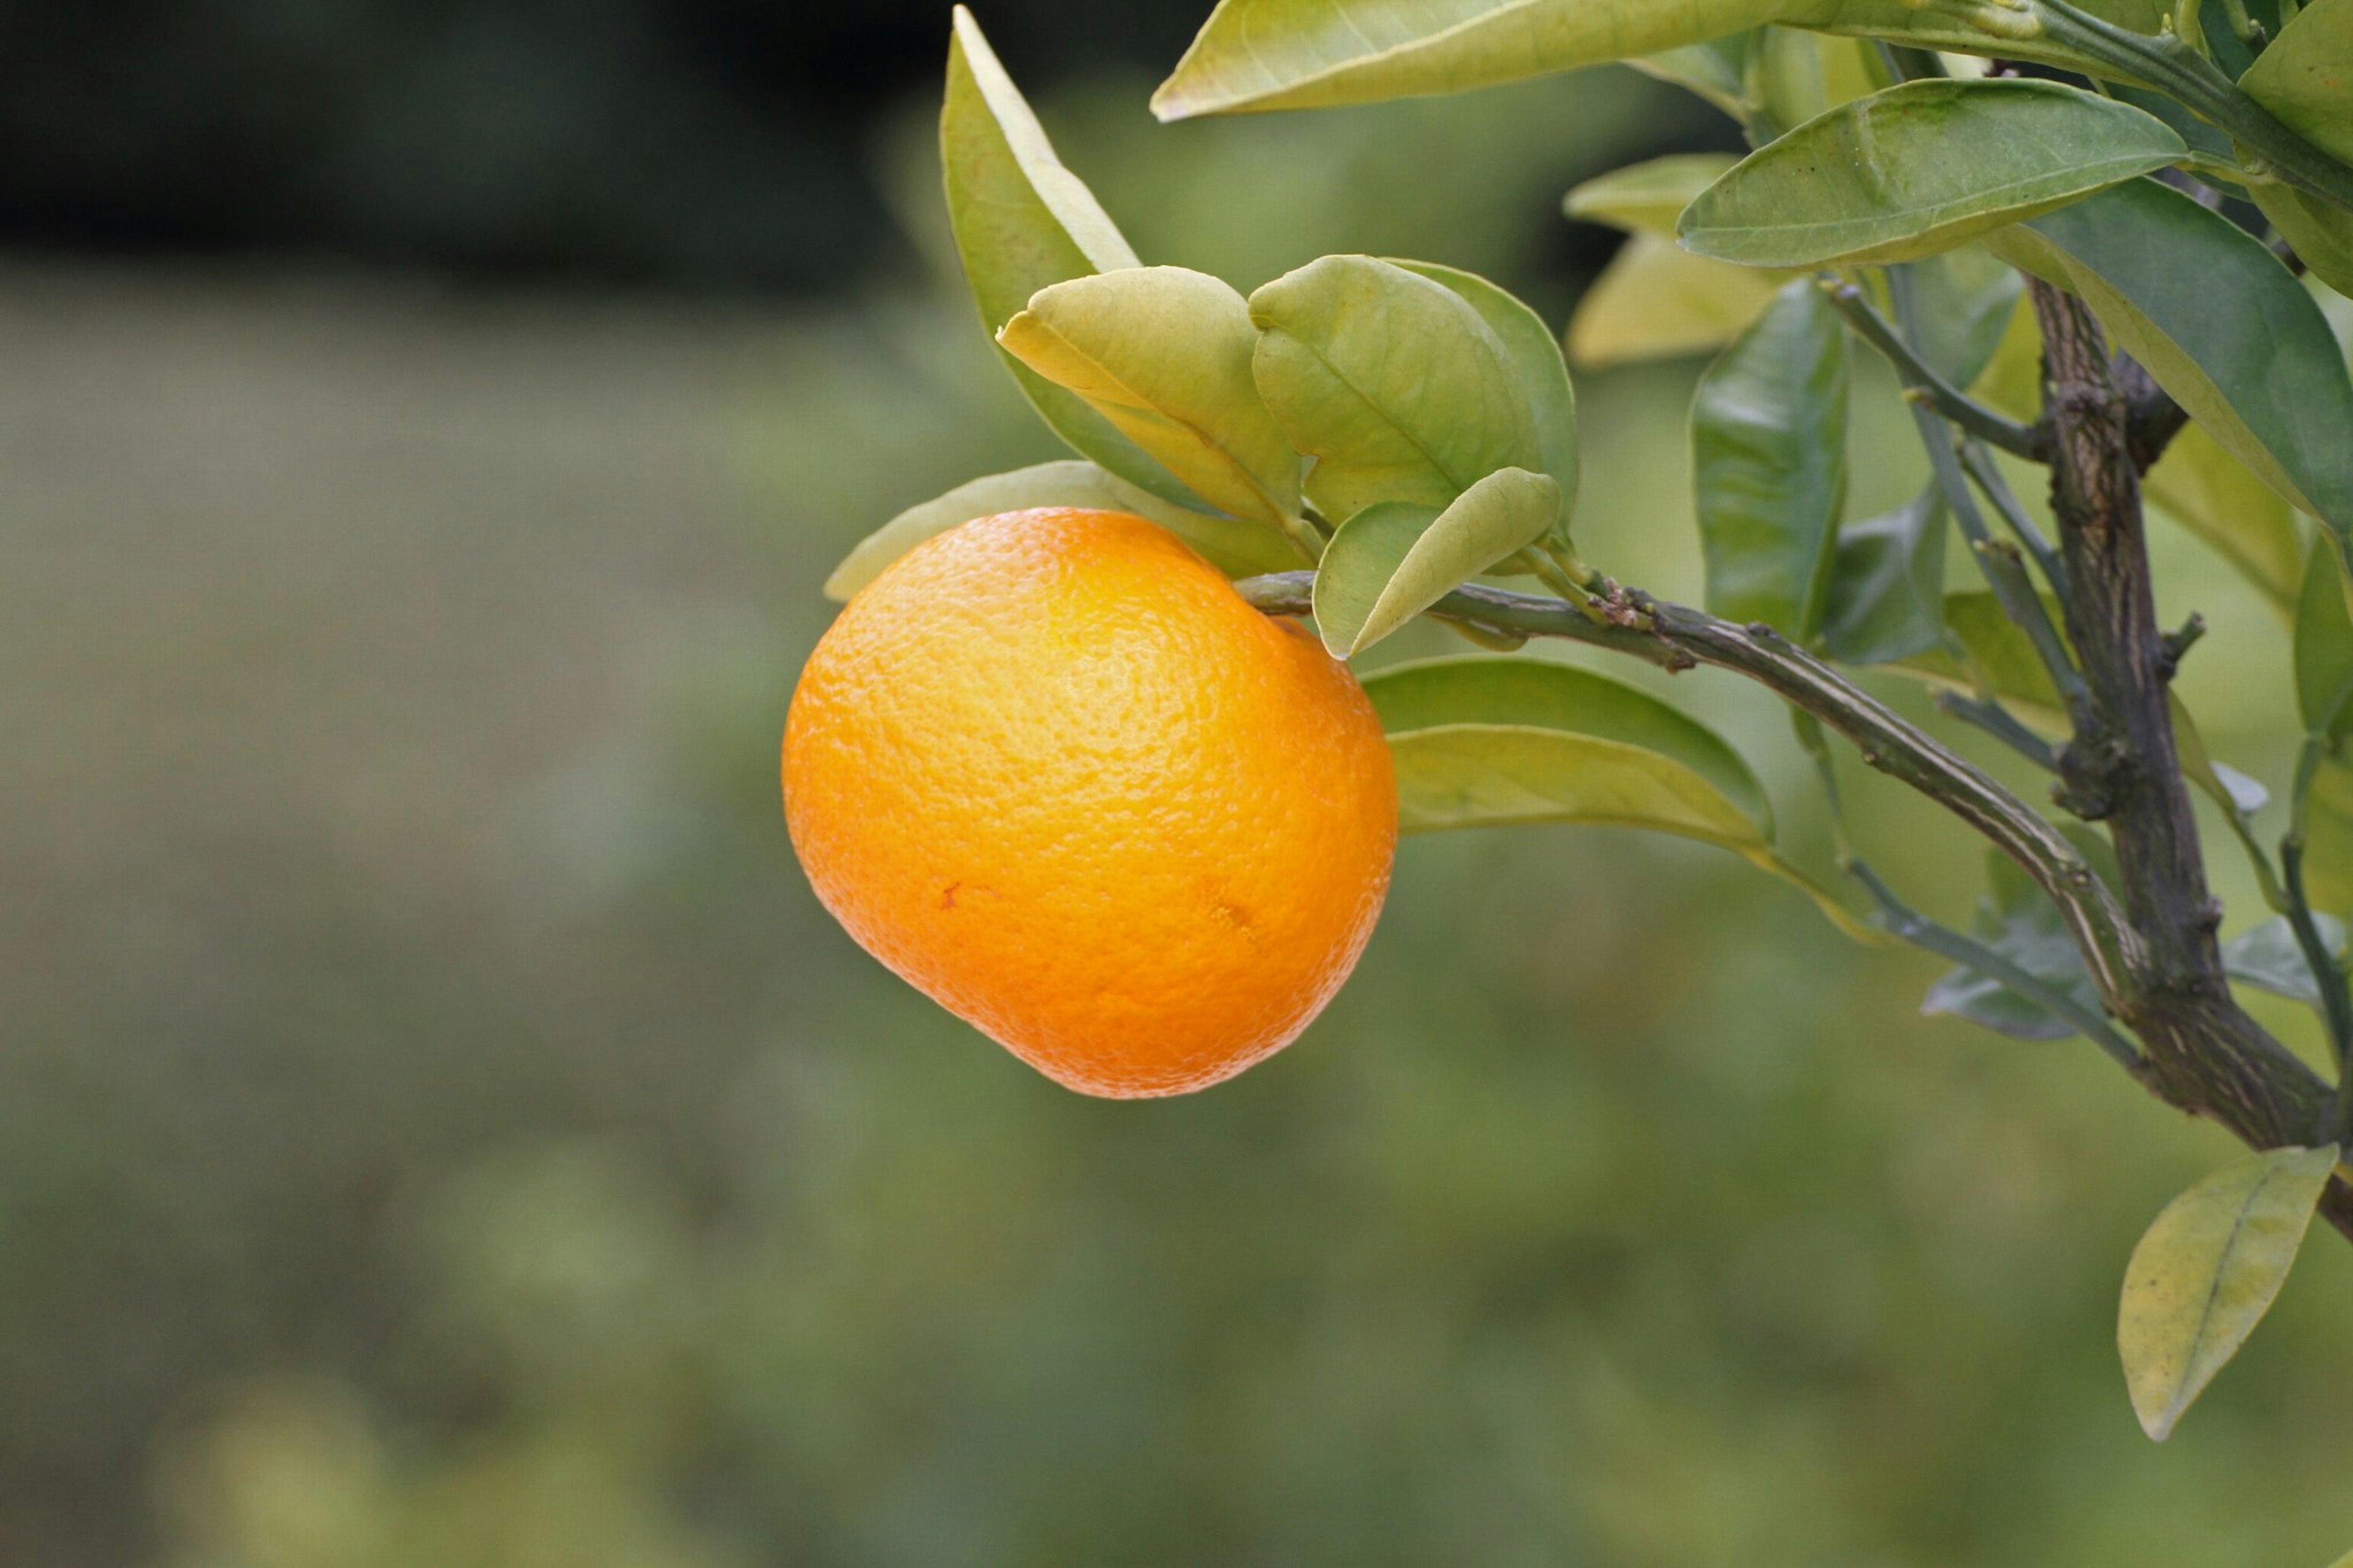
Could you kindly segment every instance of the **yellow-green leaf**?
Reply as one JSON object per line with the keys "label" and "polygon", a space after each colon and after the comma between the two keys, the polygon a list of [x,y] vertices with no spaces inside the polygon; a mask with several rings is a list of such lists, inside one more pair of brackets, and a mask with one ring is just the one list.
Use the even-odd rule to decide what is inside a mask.
{"label": "yellow-green leaf", "polygon": [[2163,1442],[2182,1415],[2244,1342],[2272,1305],[2286,1279],[2339,1154],[2334,1146],[2317,1148],[2275,1150],[2237,1162],[2193,1186],[2166,1207],[2138,1244],[2127,1268],[2120,1309],[2118,1343],[2135,1410],[2149,1437]]}
{"label": "yellow-green leaf", "polygon": [[1564,213],[1569,217],[1672,238],[1683,209],[1739,161],[1733,154],[1708,153],[1667,155],[1611,172],[1576,186],[1564,199]]}
{"label": "yellow-green leaf", "polygon": [[925,541],[975,518],[1039,507],[1071,507],[1118,510],[1142,516],[1167,529],[1231,577],[1297,568],[1302,560],[1282,533],[1259,523],[1184,510],[1128,484],[1092,463],[1070,458],[977,479],[901,512],[857,545],[828,577],[823,591],[831,599],[845,602],[902,555]]}
{"label": "yellow-green leaf", "polygon": [[1377,502],[1397,500],[1442,510],[1479,479],[1504,468],[1542,468],[1533,409],[1494,332],[1464,298],[1440,283],[1375,258],[1324,257],[1259,289],[1248,303],[1258,333],[1252,363],[1256,386],[1294,447],[1317,460],[1306,481],[1307,494],[1328,517],[1344,520]]}
{"label": "yellow-green leaf", "polygon": [[[1061,164],[1042,128],[965,8],[955,6],[939,130],[946,203],[955,240],[984,324],[992,336],[1043,287],[1091,273],[1138,266],[1137,257],[1087,187]],[[1080,398],[1005,355],[1005,363],[1041,417],[1073,449],[1128,480],[1178,504],[1196,504],[1183,485]]]}
{"label": "yellow-green leaf", "polygon": [[1155,266],[1077,279],[1041,289],[998,333],[999,342],[1031,370],[1080,396],[1215,507],[1233,514],[1282,523],[1301,509],[1300,458],[1259,395],[1250,367],[1258,337],[1242,296],[1216,278],[1180,268]]}
{"label": "yellow-green leaf", "polygon": [[1153,96],[1152,110],[1165,121],[1209,113],[1326,106],[1456,91],[1694,45],[1768,21],[1791,8],[1790,0],[1220,0],[1174,71]]}
{"label": "yellow-green leaf", "polygon": [[1739,267],[1691,255],[1665,238],[1637,233],[1620,249],[1582,298],[1573,316],[1567,338],[1569,355],[1580,368],[1590,369],[1717,351],[1734,341],[1770,303],[1786,275]]}
{"label": "yellow-green leaf", "polygon": [[2307,141],[2343,162],[2353,163],[2353,0],[2309,0],[2239,79],[2239,87]]}
{"label": "yellow-green leaf", "polygon": [[2311,550],[2295,613],[2294,659],[2299,711],[2309,734],[2337,735],[2353,729],[2353,587],[2335,548],[2317,542]]}
{"label": "yellow-green leaf", "polygon": [[1465,581],[1544,537],[1559,515],[1559,489],[1551,479],[1514,468],[1502,469],[1473,483],[1441,511],[1411,502],[1382,502],[1363,510],[1340,527],[1324,552],[1316,574],[1313,602],[1317,625],[1326,647],[1335,658],[1346,658],[1376,644]]}
{"label": "yellow-green leaf", "polygon": [[1545,660],[1473,657],[1397,666],[1368,678],[1365,686],[1388,732],[1398,768],[1402,827],[1409,832],[1512,823],[1585,822],[1651,828],[1747,850],[1769,843],[1772,816],[1764,792],[1746,764],[1713,731],[1649,694],[1603,676]]}
{"label": "yellow-green leaf", "polygon": [[2256,185],[2250,193],[2258,206],[2315,276],[2343,295],[2353,295],[2353,215],[2284,184]]}
{"label": "yellow-green leaf", "polygon": [[1679,223],[1682,243],[1698,254],[1749,265],[1786,268],[1911,259],[1954,247],[1980,234],[2072,202],[2094,190],[2162,168],[2187,154],[2182,139],[2158,119],[2127,105],[2059,83],[2026,79],[1968,80],[1940,79],[1905,83],[1824,113],[1756,151],[1691,202]]}
{"label": "yellow-green leaf", "polygon": [[1580,471],[1574,390],[1559,339],[1532,308],[1487,279],[1457,268],[1422,261],[1398,259],[1394,264],[1451,289],[1476,311],[1496,337],[1534,416],[1542,470],[1555,480],[1561,493],[1561,527],[1564,533],[1574,504]]}
{"label": "yellow-green leaf", "polygon": [[2149,500],[2168,517],[2211,547],[2284,614],[2292,613],[2302,574],[2306,531],[2287,501],[2216,443],[2201,427],[2185,426],[2144,480]]}

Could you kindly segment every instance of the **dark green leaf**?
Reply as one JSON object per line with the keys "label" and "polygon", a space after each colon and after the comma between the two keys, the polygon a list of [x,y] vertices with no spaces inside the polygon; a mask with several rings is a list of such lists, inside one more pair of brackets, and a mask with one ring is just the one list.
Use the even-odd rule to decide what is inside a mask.
{"label": "dark green leaf", "polygon": [[[2095,1016],[2103,1011],[2100,998],[2060,911],[2021,869],[1999,851],[1988,851],[1988,892],[1979,903],[1974,925],[1978,940],[2044,984],[2073,998]],[[1955,969],[1933,985],[1922,1005],[1923,1014],[1957,1016],[2016,1038],[2062,1039],[2076,1032],[2074,1026],[1996,982],[1968,969]]]}
{"label": "dark green leaf", "polygon": [[[2233,979],[2299,1002],[2316,1010],[2324,1007],[2324,1000],[2289,919],[2277,915],[2223,945],[2222,955],[2225,970]],[[2346,943],[2346,926],[2330,915],[2315,914],[2315,922],[2329,952],[2342,963]]]}
{"label": "dark green leaf", "polygon": [[1535,419],[1542,471],[1556,480],[1561,493],[1561,527],[1565,533],[1580,478],[1575,392],[1557,336],[1530,307],[1497,285],[1475,274],[1433,263],[1398,259],[1395,265],[1449,288],[1471,306],[1495,334]]}
{"label": "dark green leaf", "polygon": [[1951,248],[1978,236],[2173,163],[2188,151],[2178,134],[2138,109],[2043,79],[1935,79],[1909,82],[1842,106],[1759,148],[1690,204],[1679,226],[1683,245],[1696,253],[1750,265],[1787,268],[1908,259]]}
{"label": "dark green leaf", "polygon": [[913,546],[974,518],[1039,507],[1071,507],[1116,510],[1145,517],[1175,533],[1229,575],[1238,576],[1297,568],[1301,558],[1280,533],[1257,523],[1179,509],[1124,482],[1092,463],[1070,458],[971,480],[936,499],[905,510],[860,543],[828,578],[823,589],[828,597],[844,602]]}
{"label": "dark green leaf", "polygon": [[1360,510],[1338,530],[1324,553],[1314,589],[1314,611],[1323,640],[1335,658],[1346,658],[1376,644],[1465,581],[1543,537],[1559,517],[1559,489],[1550,478],[1506,468],[1472,483],[1441,512],[1414,502],[1383,501]]}
{"label": "dark green leaf", "polygon": [[1282,524],[1300,509],[1300,459],[1258,394],[1250,365],[1258,338],[1242,297],[1219,279],[1184,268],[1155,266],[1077,279],[1042,289],[999,332],[999,342],[1031,370],[1078,395],[1214,506],[1234,514]]}
{"label": "dark green leaf", "polygon": [[1731,620],[1768,623],[1796,640],[1811,641],[1821,624],[1844,489],[1847,367],[1844,334],[1835,311],[1814,283],[1801,279],[1784,287],[1767,310],[1703,376],[1693,407],[1694,493],[1706,568],[1706,605]]}
{"label": "dark green leaf", "polygon": [[1790,0],[1220,0],[1176,68],[1152,98],[1153,111],[1164,121],[1235,110],[1319,107],[1456,91],[1698,44],[1763,23],[1791,8]]}
{"label": "dark green leaf", "polygon": [[1832,658],[1854,665],[1882,664],[1911,657],[1941,646],[1946,634],[1943,620],[1946,515],[1940,490],[1932,485],[1915,502],[1895,511],[1844,527],[1840,531],[1823,631],[1825,647]]}
{"label": "dark green leaf", "polygon": [[1369,677],[1364,685],[1389,733],[1398,765],[1402,827],[1408,832],[1509,823],[1573,821],[1648,827],[1750,850],[1768,843],[1773,824],[1765,794],[1746,763],[1714,732],[1649,694],[1608,678],[1546,660],[1473,657],[1398,666]]}
{"label": "dark green leaf", "polygon": [[[967,10],[955,6],[940,132],[947,209],[955,239],[984,323],[993,337],[1041,288],[1071,279],[1139,265],[1134,253],[1084,184],[1061,164],[1030,109],[1001,66]],[[1075,450],[1127,480],[1179,505],[1198,505],[1183,485],[1080,398],[1006,355],[1005,363],[1046,423]]]}
{"label": "dark green leaf", "polygon": [[1440,281],[1367,257],[1325,257],[1265,285],[1250,298],[1250,315],[1258,331],[1252,370],[1261,394],[1297,449],[1318,459],[1305,488],[1325,515],[1343,520],[1378,501],[1409,502],[1441,510],[1477,480],[1505,467],[1535,470],[1543,466],[1533,408],[1495,332],[1467,300]]}
{"label": "dark green leaf", "polygon": [[1683,209],[1739,161],[1730,153],[1704,153],[1669,155],[1614,171],[1577,186],[1564,198],[1564,213],[1571,218],[1609,225],[1626,230],[1673,238]]}
{"label": "dark green leaf", "polygon": [[1637,233],[1622,247],[1599,279],[1586,290],[1572,320],[1567,340],[1570,355],[1580,367],[1590,369],[1720,350],[1736,339],[1768,305],[1785,276],[1692,256],[1665,238]]}
{"label": "dark green leaf", "polygon": [[2137,1245],[2127,1268],[2120,1310],[2118,1342],[2135,1411],[2149,1436],[2162,1442],[2213,1377],[2232,1358],[2270,1308],[2285,1280],[2339,1157],[2335,1147],[2274,1150],[2239,1161],[2200,1182],[2169,1204]]}
{"label": "dark green leaf", "polygon": [[2086,299],[2120,347],[2129,350],[2214,438],[2292,503],[2327,521],[2343,538],[2353,515],[2353,387],[2322,313],[2312,299],[2261,242],[2182,193],[2147,179],[2132,181],[1992,236],[1988,244],[2005,258]]}

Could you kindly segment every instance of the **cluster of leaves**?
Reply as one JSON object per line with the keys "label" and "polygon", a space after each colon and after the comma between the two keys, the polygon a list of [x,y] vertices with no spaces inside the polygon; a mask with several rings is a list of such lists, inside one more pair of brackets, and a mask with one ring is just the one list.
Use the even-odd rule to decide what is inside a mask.
{"label": "cluster of leaves", "polygon": [[[1223,0],[1153,104],[1163,117],[1348,103],[1465,89],[1615,59],[1684,86],[1742,122],[1747,157],[1677,156],[1617,172],[1568,194],[1567,211],[1631,237],[1567,330],[1570,353],[1590,365],[1718,350],[1693,404],[1691,439],[1708,612],[1842,664],[1905,673],[1943,689],[1945,709],[2048,766],[2086,698],[2065,637],[2067,569],[2005,480],[2000,453],[2047,460],[2039,333],[2021,301],[2030,278],[2075,296],[2191,423],[2147,478],[2151,499],[2232,563],[2295,626],[2297,688],[2308,737],[2277,877],[2250,826],[2263,788],[2209,756],[2186,710],[2172,709],[2183,766],[2253,854],[2278,917],[2232,944],[2232,975],[2313,1005],[2353,1053],[2340,928],[2323,910],[2353,907],[2353,768],[2337,752],[2353,722],[2353,621],[2345,559],[2353,527],[2353,382],[2330,322],[2353,279],[2353,0],[2204,7],[2189,0]],[[1050,142],[967,12],[957,9],[941,127],[949,216],[982,318],[1023,392],[1077,458],[977,480],[900,515],[858,548],[827,586],[844,598],[913,543],[976,515],[1031,505],[1113,505],[1158,521],[1236,577],[1312,573],[1309,602],[1326,647],[1350,658],[1427,612],[1507,655],[1526,629],[1462,593],[1472,579],[1525,576],[1597,625],[1640,626],[1646,611],[1576,553],[1577,402],[1559,337],[1527,307],[1485,279],[1425,261],[1328,256],[1244,295],[1205,273],[1145,265]],[[1927,1005],[2027,1038],[2087,1034],[2129,1062],[2069,932],[2042,892],[1998,856],[1975,934],[1934,927],[1847,857],[1877,908],[1870,929],[1779,855],[1766,792],[1725,741],[1644,690],[1545,660],[1481,655],[1389,668],[1366,682],[1391,736],[1407,829],[1550,821],[1626,824],[1716,843],[1802,885],[1849,930],[1907,939],[1959,962]],[[2339,1158],[2328,1145],[2262,1153],[2183,1195],[2147,1235],[2128,1274],[2120,1339],[2143,1424],[2161,1438],[2269,1306]],[[1933,478],[1917,500],[1881,517],[1845,520],[1852,341],[1884,355],[1906,388]],[[1980,587],[1946,584],[1948,529],[1985,569]],[[2114,867],[2105,841],[2078,832],[2088,865]],[[1830,773],[1818,730],[1800,715],[1799,735]]]}

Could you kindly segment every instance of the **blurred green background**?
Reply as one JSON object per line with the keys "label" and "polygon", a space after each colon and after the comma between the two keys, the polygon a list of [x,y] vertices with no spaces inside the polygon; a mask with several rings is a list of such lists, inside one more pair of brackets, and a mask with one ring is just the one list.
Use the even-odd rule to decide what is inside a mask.
{"label": "blurred green background", "polygon": [[[902,505],[1052,449],[988,353],[944,250],[926,127],[945,10],[789,5],[768,50],[638,50],[649,28],[730,8],[189,5],[76,78],[87,16],[30,30],[53,68],[0,114],[0,693],[13,758],[0,786],[0,1562],[53,1568],[1043,1568],[1047,1565],[1561,1564],[1585,1568],[2317,1568],[2353,1542],[2352,1252],[2319,1237],[2265,1330],[2164,1448],[2137,1432],[2111,1348],[2119,1271],[2147,1219],[2232,1146],[2157,1106],[2083,1041],[2028,1046],[1916,1013],[1934,960],[1848,945],[1796,894],[1702,847],[1589,829],[1414,840],[1361,971],[1299,1046],[1213,1093],[1156,1104],[1094,1103],[1059,1090],[881,972],[821,914],[793,864],[776,803],[775,752],[797,666],[829,616],[816,584],[848,545]],[[1618,69],[1381,110],[1156,128],[1143,98],[1196,16],[1173,4],[1108,22],[1037,3],[981,21],[1139,251],[1253,284],[1325,250],[1416,254],[1490,273],[1561,321],[1612,241],[1555,216],[1575,180],[1727,129],[1667,89]],[[1662,595],[1697,595],[1682,419],[1696,362],[1583,377],[1585,555]],[[2278,784],[2292,740],[2284,632],[2210,556],[2164,538],[2165,612],[2213,621],[2183,680],[2216,752]],[[1917,903],[1965,921],[1980,880],[1973,840],[1852,767],[1863,845]],[[1741,741],[1818,859],[1821,823],[1781,714],[1724,676],[1651,679]],[[1920,471],[1889,383],[1862,382],[1854,516],[1906,500]],[[396,110],[422,152],[399,177],[329,153]],[[1455,647],[1424,627],[1383,646],[1384,659]],[[2268,1004],[2265,1019],[2309,1049],[2308,1021]],[[310,95],[236,107],[281,77]],[[2254,901],[2226,863],[2235,931]]]}

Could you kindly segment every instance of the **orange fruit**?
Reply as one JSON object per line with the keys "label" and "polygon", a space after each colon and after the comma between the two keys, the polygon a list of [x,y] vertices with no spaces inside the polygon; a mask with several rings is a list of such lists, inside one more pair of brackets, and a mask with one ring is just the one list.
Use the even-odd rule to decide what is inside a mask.
{"label": "orange fruit", "polygon": [[1389,881],[1398,821],[1394,775],[1377,718],[1352,675],[1297,626],[1261,615],[1175,537],[1141,518],[1104,510],[1037,510],[976,519],[922,544],[855,595],[809,658],[790,706],[782,763],[786,821],[799,858],[822,902],[865,949],[926,994],[1058,1081],[1090,1095],[1139,1097],[1184,1093],[1234,1075],[1293,1041],[1343,983],[1369,936]]}

